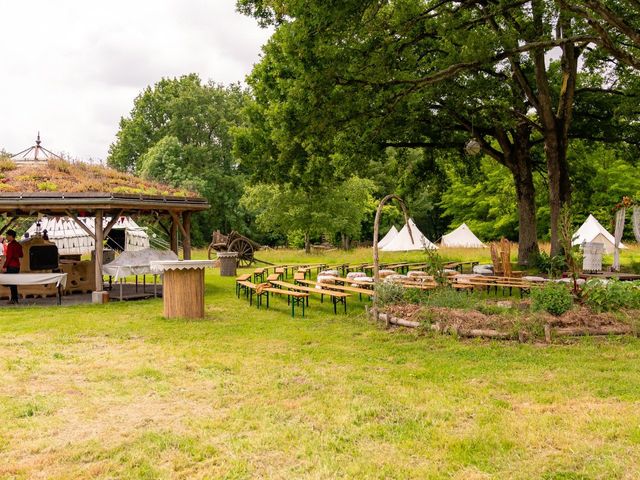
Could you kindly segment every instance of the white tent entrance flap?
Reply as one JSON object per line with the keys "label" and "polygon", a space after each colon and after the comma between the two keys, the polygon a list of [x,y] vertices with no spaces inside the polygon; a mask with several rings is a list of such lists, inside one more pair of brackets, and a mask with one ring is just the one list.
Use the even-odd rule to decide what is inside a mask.
{"label": "white tent entrance flap", "polygon": [[441,246],[457,248],[481,248],[485,246],[465,223],[464,223],[450,233],[443,236],[441,240]]}
{"label": "white tent entrance flap", "polygon": [[[68,217],[42,217],[27,230],[30,236],[34,236],[38,231],[37,223],[40,223],[39,232],[43,233],[46,229],[49,240],[56,244],[60,255],[81,255],[88,254],[95,249],[95,239],[83,229],[72,219]],[[108,241],[117,243],[119,248],[129,252],[149,248],[149,238],[146,232],[129,217],[120,217],[112,228]],[[80,217],[79,220],[93,233],[95,228],[95,219],[91,217]],[[107,226],[112,218],[106,216],[103,220],[103,225]]]}
{"label": "white tent entrance flap", "polygon": [[378,247],[381,249],[385,247],[387,245],[397,236],[398,232],[394,224],[391,228],[383,238],[378,243]]}
{"label": "white tent entrance flap", "polygon": [[438,247],[431,242],[418,228],[415,224],[412,219],[409,219],[408,224],[411,229],[412,241],[406,223],[398,233],[385,247],[381,248],[382,251],[408,251],[430,249],[437,249]]}
{"label": "white tent entrance flap", "polygon": [[[598,221],[593,215],[590,215],[573,236],[572,245],[581,245],[586,242],[603,244],[605,253],[612,254],[615,249],[615,240],[612,234],[607,231]],[[618,248],[628,248],[621,243],[620,243]]]}

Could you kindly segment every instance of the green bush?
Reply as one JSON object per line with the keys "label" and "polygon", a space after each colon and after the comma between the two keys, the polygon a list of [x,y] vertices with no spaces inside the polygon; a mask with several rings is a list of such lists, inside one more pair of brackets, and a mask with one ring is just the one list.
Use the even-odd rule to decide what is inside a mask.
{"label": "green bush", "polygon": [[640,309],[640,282],[622,282],[618,280],[611,280],[606,283],[596,280],[591,280],[583,287],[583,295],[585,300],[585,304],[595,311],[613,311],[625,308],[630,309]]}
{"label": "green bush", "polygon": [[559,277],[566,268],[566,258],[562,255],[557,255],[553,257],[543,251],[542,251],[535,255],[532,261],[533,266],[539,271],[548,274],[550,277],[555,278]]}
{"label": "green bush", "polygon": [[553,315],[557,316],[561,315],[570,309],[573,304],[573,297],[567,285],[551,282],[546,284],[543,288],[538,288],[532,289],[531,295],[532,301],[532,309],[535,311],[545,311]]}
{"label": "green bush", "polygon": [[377,304],[382,306],[401,303],[405,302],[406,288],[399,284],[391,282],[382,282],[376,285],[375,290],[376,300]]}
{"label": "green bush", "polygon": [[424,303],[429,306],[434,307],[440,307],[464,309],[471,309],[476,308],[480,301],[475,294],[469,294],[465,292],[460,292],[451,288],[438,288],[438,289],[431,291],[426,298]]}

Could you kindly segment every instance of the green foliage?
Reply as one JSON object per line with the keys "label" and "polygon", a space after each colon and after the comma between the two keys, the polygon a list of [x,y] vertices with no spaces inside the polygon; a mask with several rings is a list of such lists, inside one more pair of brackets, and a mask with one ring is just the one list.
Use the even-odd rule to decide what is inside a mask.
{"label": "green foliage", "polygon": [[390,282],[380,282],[375,287],[375,294],[376,304],[380,306],[390,305],[402,303],[406,300],[406,295],[407,289],[398,283]]}
{"label": "green foliage", "polygon": [[39,191],[57,191],[59,186],[55,183],[50,181],[43,181],[45,182],[40,182],[36,185]]}
{"label": "green foliage", "polygon": [[362,221],[366,213],[375,207],[370,193],[373,188],[371,181],[353,177],[340,184],[330,187],[318,187],[312,191],[304,191],[290,185],[281,187],[274,184],[259,184],[247,187],[240,203],[242,207],[255,216],[257,227],[264,232],[276,232],[284,236],[303,234],[308,245],[310,237],[325,234],[341,233],[355,237],[359,236]]}
{"label": "green foliage", "polygon": [[147,178],[193,191],[207,198],[212,207],[210,211],[197,214],[193,221],[193,242],[200,245],[209,238],[212,230],[217,229],[227,232],[233,229],[245,231],[245,213],[238,205],[243,190],[244,176],[232,151],[234,128],[242,124],[244,118],[241,111],[248,99],[248,93],[237,84],[226,87],[212,83],[203,84],[196,73],[172,79],[162,79],[152,87],[148,87],[135,99],[133,108],[128,117],[122,118],[116,141],[110,146],[108,164],[120,170],[133,171]]}
{"label": "green foliage", "polygon": [[585,304],[595,311],[616,311],[622,309],[640,309],[640,282],[623,282],[616,279],[610,280],[605,283],[595,279],[587,282],[583,289],[583,295]]}
{"label": "green foliage", "polygon": [[16,163],[12,160],[11,159],[9,155],[8,154],[6,155],[0,155],[0,172],[3,172],[13,170],[17,168],[17,167]]}
{"label": "green foliage", "polygon": [[541,288],[534,288],[531,293],[532,307],[533,311],[545,311],[555,316],[559,316],[571,309],[573,302],[573,297],[568,287],[560,283],[550,282]]}
{"label": "green foliage", "polygon": [[548,274],[552,278],[558,278],[566,268],[566,263],[564,255],[556,255],[552,257],[543,250],[533,257],[532,265],[541,272]]}
{"label": "green foliage", "polygon": [[432,291],[425,297],[425,305],[433,307],[453,308],[464,309],[473,309],[477,307],[480,301],[476,294],[469,294],[465,292],[460,292],[451,288],[439,288]]}
{"label": "green foliage", "polygon": [[426,272],[433,276],[437,284],[443,285],[447,283],[447,277],[444,270],[444,263],[442,258],[436,250],[427,248],[425,251],[429,264]]}

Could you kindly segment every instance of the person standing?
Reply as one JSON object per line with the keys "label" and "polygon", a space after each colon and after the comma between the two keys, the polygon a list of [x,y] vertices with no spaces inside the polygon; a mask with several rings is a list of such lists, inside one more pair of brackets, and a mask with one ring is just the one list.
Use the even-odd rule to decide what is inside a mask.
{"label": "person standing", "polygon": [[[6,232],[7,241],[6,256],[3,271],[9,274],[15,274],[20,272],[20,260],[23,256],[22,246],[16,241],[16,231],[11,229]],[[11,296],[9,304],[18,304],[18,292],[17,285],[9,285]]]}

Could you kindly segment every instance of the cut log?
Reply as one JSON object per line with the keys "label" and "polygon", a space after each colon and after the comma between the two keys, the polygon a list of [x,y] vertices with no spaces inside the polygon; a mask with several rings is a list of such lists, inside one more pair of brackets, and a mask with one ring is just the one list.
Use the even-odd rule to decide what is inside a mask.
{"label": "cut log", "polygon": [[566,336],[580,336],[591,335],[595,336],[608,335],[623,335],[632,333],[633,331],[630,326],[622,325],[624,326],[604,326],[596,328],[590,327],[569,327],[557,328],[553,330],[554,334]]}

